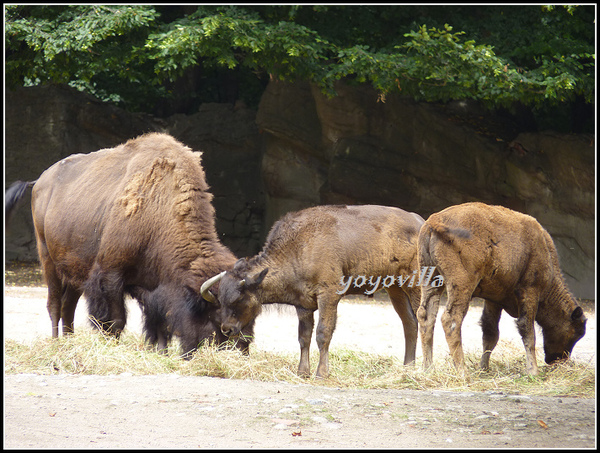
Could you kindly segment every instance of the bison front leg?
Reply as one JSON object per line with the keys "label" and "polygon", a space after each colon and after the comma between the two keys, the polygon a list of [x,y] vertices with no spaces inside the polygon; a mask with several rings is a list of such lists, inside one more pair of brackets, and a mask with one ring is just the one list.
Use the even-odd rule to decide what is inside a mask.
{"label": "bison front leg", "polygon": [[85,293],[88,304],[88,311],[91,319],[95,326],[108,333],[114,334],[118,338],[125,326],[127,316],[124,298],[124,293],[123,282],[121,273],[117,270],[104,271],[98,264],[95,264],[85,285]]}
{"label": "bison front leg", "polygon": [[502,308],[498,305],[485,300],[482,315],[480,320],[480,324],[482,328],[482,334],[483,352],[480,363],[480,367],[485,370],[489,369],[489,362],[491,354],[499,339],[499,323],[502,311]]}
{"label": "bison front leg", "polygon": [[157,348],[158,353],[165,355],[166,355],[167,351],[168,341],[168,336],[160,332],[159,331],[157,343],[156,349]]}
{"label": "bison front leg", "polygon": [[314,310],[308,310],[298,307],[296,307],[297,314],[299,322],[298,329],[298,338],[300,346],[300,360],[298,370],[298,375],[302,377],[310,377],[310,367],[309,356],[310,346],[314,324]]}
{"label": "bison front leg", "polygon": [[435,324],[439,307],[439,302],[441,294],[441,288],[427,287],[423,287],[421,291],[421,304],[417,311],[417,317],[421,334],[421,338],[423,357],[423,365],[424,369],[430,368],[433,363],[433,337]]}

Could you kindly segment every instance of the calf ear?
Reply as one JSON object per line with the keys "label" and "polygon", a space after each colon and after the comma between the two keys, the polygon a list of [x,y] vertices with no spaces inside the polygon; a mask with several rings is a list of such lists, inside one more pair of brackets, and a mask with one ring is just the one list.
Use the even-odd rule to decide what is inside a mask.
{"label": "calf ear", "polygon": [[246,266],[247,261],[248,261],[246,257],[244,257],[239,259],[238,259],[234,265],[233,269],[237,270]]}
{"label": "calf ear", "polygon": [[266,268],[259,273],[251,277],[249,277],[244,280],[247,286],[255,286],[260,284],[264,279],[267,274],[269,269],[267,268]]}
{"label": "calf ear", "polygon": [[571,315],[571,319],[574,321],[576,321],[582,318],[583,316],[583,312],[582,308],[578,306],[572,313]]}

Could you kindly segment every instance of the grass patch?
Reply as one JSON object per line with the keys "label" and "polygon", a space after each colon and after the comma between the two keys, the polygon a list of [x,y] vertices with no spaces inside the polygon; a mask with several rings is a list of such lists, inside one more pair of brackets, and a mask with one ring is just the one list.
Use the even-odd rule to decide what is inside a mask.
{"label": "grass patch", "polygon": [[[139,375],[176,373],[182,375],[209,376],[233,379],[245,379],[265,381],[278,381],[344,388],[373,388],[458,391],[487,391],[544,396],[563,396],[595,398],[595,364],[567,361],[551,366],[541,366],[539,376],[530,376],[525,373],[525,359],[522,350],[493,353],[489,371],[481,371],[478,366],[479,356],[466,354],[467,374],[464,378],[457,374],[449,358],[436,360],[432,370],[423,370],[419,359],[415,366],[405,366],[397,358],[342,349],[330,351],[331,376],[326,379],[302,379],[296,375],[299,354],[278,354],[252,349],[248,357],[235,350],[206,345],[199,349],[190,360],[181,360],[176,347],[170,347],[164,355],[149,349],[140,335],[125,332],[118,341],[112,337],[90,330],[57,339],[40,338],[28,345],[9,339],[5,340],[5,373],[56,374],[60,373],[105,375],[127,373]],[[311,359],[311,369],[316,371],[318,352],[314,350]]]}
{"label": "grass patch", "polygon": [[524,355],[505,355],[496,360],[492,357],[489,371],[482,371],[479,367],[479,355],[466,354],[467,374],[463,377],[457,373],[450,358],[436,360],[432,369],[422,370],[422,362],[418,359],[415,366],[404,366],[401,361],[393,357],[387,357],[344,350],[334,351],[330,360],[333,371],[332,376],[327,380],[330,384],[342,387],[461,391],[486,391],[543,396],[565,396],[595,398],[595,365],[571,361],[566,361],[550,366],[541,366],[539,376],[531,376],[525,373],[526,367]]}

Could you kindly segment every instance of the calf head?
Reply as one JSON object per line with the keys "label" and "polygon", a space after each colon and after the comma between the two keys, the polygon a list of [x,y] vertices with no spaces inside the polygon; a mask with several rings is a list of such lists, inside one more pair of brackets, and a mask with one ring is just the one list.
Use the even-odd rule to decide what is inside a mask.
{"label": "calf head", "polygon": [[268,267],[262,270],[240,269],[240,263],[246,263],[241,259],[231,271],[224,272],[206,282],[202,290],[204,295],[213,284],[219,283],[218,297],[217,297],[220,307],[221,332],[229,337],[237,337],[247,325],[251,325],[261,311],[262,305],[259,296],[261,285],[268,271]]}
{"label": "calf head", "polygon": [[575,344],[585,335],[587,318],[584,316],[582,308],[578,306],[574,309],[569,318],[562,323],[549,328],[543,328],[545,362],[549,364],[559,360],[569,358]]}

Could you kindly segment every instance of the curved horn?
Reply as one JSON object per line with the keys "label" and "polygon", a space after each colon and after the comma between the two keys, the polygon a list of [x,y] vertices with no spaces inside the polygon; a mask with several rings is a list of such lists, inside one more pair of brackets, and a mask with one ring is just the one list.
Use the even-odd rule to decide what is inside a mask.
{"label": "curved horn", "polygon": [[210,278],[202,284],[201,289],[201,294],[204,299],[212,303],[217,303],[216,297],[210,292],[210,288],[215,284],[221,280],[224,275],[225,275],[226,271],[224,271],[219,274]]}

